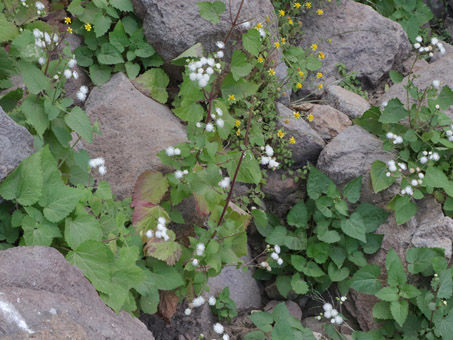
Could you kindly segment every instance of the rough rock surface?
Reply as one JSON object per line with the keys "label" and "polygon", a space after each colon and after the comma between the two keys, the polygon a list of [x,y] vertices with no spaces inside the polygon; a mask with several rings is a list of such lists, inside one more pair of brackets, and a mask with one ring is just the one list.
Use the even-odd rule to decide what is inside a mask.
{"label": "rough rock surface", "polygon": [[[307,122],[302,119],[293,119],[293,111],[281,104],[277,104],[277,111],[280,116],[276,127],[284,129],[287,136],[295,137],[296,143],[289,145],[293,154],[293,158],[295,162],[294,166],[304,165],[308,161],[315,162],[325,145],[324,140],[319,135]],[[287,119],[291,122],[288,124],[284,123]]]}
{"label": "rough rock surface", "polygon": [[342,131],[348,127],[352,125],[352,123],[348,116],[334,108],[328,105],[313,105],[310,111],[314,118],[310,125],[325,141],[329,141],[336,136]]}
{"label": "rough rock surface", "polygon": [[0,106],[0,182],[12,171],[16,168],[23,159],[31,155],[34,151],[33,144],[33,136],[28,132],[26,128],[21,126],[16,123],[5,113]]}
{"label": "rough rock surface", "polygon": [[333,107],[341,112],[345,114],[351,119],[362,116],[362,114],[370,108],[370,105],[367,100],[355,93],[345,89],[339,86],[333,85],[329,85],[326,89],[324,93],[323,100],[329,105]]}
{"label": "rough rock surface", "polygon": [[[231,26],[229,17],[228,5],[218,24],[212,24],[201,17],[199,8],[196,4],[199,0],[188,0],[184,1],[174,0],[133,0],[135,13],[144,20],[143,25],[145,35],[148,41],[156,50],[161,55],[165,61],[169,61],[176,57],[189,48],[197,43],[202,43],[205,51],[212,52],[216,50],[215,42],[220,40],[223,41]],[[271,22],[276,22],[274,8],[269,0],[248,0],[244,2],[239,18],[239,22],[250,20],[253,25],[259,22],[265,23],[266,17],[269,16]],[[232,0],[231,3],[232,12],[235,17],[242,0]],[[238,35],[234,33],[233,38],[237,39]]]}
{"label": "rough rock surface", "polygon": [[392,158],[391,154],[382,150],[382,142],[377,138],[359,126],[354,125],[349,127],[343,131],[328,144],[321,153],[317,164],[318,168],[325,173],[337,184],[343,184],[361,175],[363,175],[371,168],[371,164],[376,160],[388,161]]}
{"label": "rough rock surface", "polygon": [[[304,38],[300,45],[304,47],[308,47],[315,42],[318,46],[318,50],[326,54],[321,71],[325,76],[324,84],[331,84],[332,76],[336,74],[336,65],[340,62],[345,64],[348,71],[356,71],[365,86],[375,86],[384,75],[392,69],[398,69],[400,64],[409,54],[411,46],[405,32],[399,24],[382,16],[369,6],[350,0],[343,0],[339,2],[334,1],[323,5],[324,14],[320,17],[313,11],[302,17]],[[318,84],[319,80],[313,79],[314,85]],[[307,81],[307,89],[312,90]]]}
{"label": "rough rock surface", "polygon": [[[439,80],[441,88],[446,85],[453,89],[453,53],[449,53],[437,61],[415,71],[416,78],[412,82],[422,91],[432,84],[433,80]],[[388,102],[391,98],[399,98],[405,105],[407,101],[406,91],[403,86],[407,85],[408,77],[405,77],[402,82],[394,85],[380,98],[380,103]],[[453,118],[453,107],[444,112]]]}
{"label": "rough rock surface", "polygon": [[102,302],[96,291],[79,269],[73,266],[55,249],[46,247],[37,246],[35,247],[18,247],[0,251],[0,337],[10,339],[68,339],[68,338],[105,340],[110,339],[125,339],[130,340],[155,339],[152,335],[140,321],[131,317],[127,312],[116,314]]}
{"label": "rough rock surface", "polygon": [[185,128],[166,106],[158,103],[138,92],[123,73],[116,73],[109,82],[92,90],[86,104],[86,111],[93,123],[99,120],[101,124],[102,136],[96,135],[93,143],[85,145],[92,157],[104,157],[107,170],[106,180],[110,183],[115,194],[122,198],[132,194],[133,187],[137,178],[145,169],[159,169],[161,165],[156,154],[171,145],[175,145],[187,140]]}

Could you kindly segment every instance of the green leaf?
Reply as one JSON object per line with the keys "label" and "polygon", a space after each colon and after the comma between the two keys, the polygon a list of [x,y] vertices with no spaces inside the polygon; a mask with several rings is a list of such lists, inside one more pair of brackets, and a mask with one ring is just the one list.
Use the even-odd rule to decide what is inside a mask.
{"label": "green leaf", "polygon": [[249,82],[243,79],[239,79],[238,81],[235,81],[232,74],[230,72],[225,78],[222,84],[222,96],[227,97],[230,95],[235,95],[236,100],[241,99],[254,95],[257,91],[259,87],[256,83]]}
{"label": "green leaf", "polygon": [[403,104],[402,103],[398,98],[395,98],[390,100],[384,110],[379,119],[379,122],[384,123],[397,123],[408,116],[409,112],[405,109]]}
{"label": "green leaf", "polygon": [[50,85],[50,80],[44,75],[42,71],[33,64],[23,61],[19,61],[17,65],[19,70],[21,74],[25,85],[28,91],[33,94],[37,94],[43,90],[49,89]]}
{"label": "green leaf", "polygon": [[17,105],[20,100],[22,99],[23,95],[23,91],[22,87],[17,89],[9,92],[7,94],[0,98],[0,106],[5,112],[9,112],[13,110]]}
{"label": "green leaf", "polygon": [[294,226],[298,228],[301,227],[307,227],[308,222],[308,218],[309,218],[307,209],[304,202],[300,201],[292,208],[288,214],[287,218],[287,222],[290,226]]}
{"label": "green leaf", "polygon": [[132,12],[133,10],[132,2],[129,0],[110,0],[110,4],[117,9],[123,11],[128,12]]}
{"label": "green leaf", "polygon": [[342,219],[340,224],[341,228],[342,231],[347,235],[351,237],[359,240],[363,242],[366,242],[366,227],[361,216],[361,215],[356,212],[355,212],[347,219]]}
{"label": "green leaf", "polygon": [[36,153],[23,160],[21,164],[7,177],[0,183],[0,196],[8,200],[17,200],[18,203],[24,206],[32,205],[38,201],[42,194],[43,184],[41,165],[41,153]]}
{"label": "green leaf", "polygon": [[291,280],[291,286],[293,291],[297,294],[306,294],[309,290],[308,284],[303,280],[300,278],[300,274],[299,273],[295,273],[297,274],[294,274]]}
{"label": "green leaf", "polygon": [[408,221],[412,217],[416,214],[417,210],[417,206],[412,202],[409,196],[402,196],[398,195],[388,204],[392,203],[394,207],[395,215],[395,219],[398,225],[402,224]]}
{"label": "green leaf", "polygon": [[372,183],[373,189],[376,193],[381,191],[387,188],[395,182],[395,177],[391,176],[387,178],[386,173],[388,172],[386,164],[383,162],[378,160],[378,161],[373,162],[370,172]]}
{"label": "green leaf", "polygon": [[179,259],[181,255],[182,251],[181,245],[178,243],[173,241],[164,241],[163,239],[151,238],[147,242],[144,248],[145,253],[147,256],[151,256],[163,261],[164,261],[169,265],[174,265]]}
{"label": "green leaf", "polygon": [[373,205],[369,203],[362,203],[356,208],[356,212],[359,213],[366,227],[366,232],[369,233],[373,232],[378,229],[378,227],[386,221],[388,217],[389,213],[383,209],[377,206]]}
{"label": "green leaf", "polygon": [[345,280],[349,276],[350,272],[349,268],[345,267],[339,268],[332,262],[331,262],[328,267],[328,274],[331,281],[336,282],[340,282]]}
{"label": "green leaf", "polygon": [[390,70],[389,75],[392,81],[396,84],[401,82],[404,78],[404,76],[400,73],[393,70]]}
{"label": "green leaf", "polygon": [[187,106],[182,106],[178,108],[173,109],[173,111],[177,117],[184,121],[191,122],[196,122],[200,121],[203,117],[204,113],[204,109],[203,108],[200,104],[196,103],[193,103]]}
{"label": "green leaf", "polygon": [[49,124],[48,118],[44,111],[43,107],[43,103],[34,95],[29,95],[22,104],[20,108],[24,114],[28,123],[31,124],[36,131],[38,135],[42,137],[42,136],[47,129]]}
{"label": "green leaf", "polygon": [[381,284],[378,278],[380,276],[381,270],[379,266],[372,264],[363,267],[356,272],[351,279],[351,288],[363,293],[370,294],[374,294],[381,288]]}
{"label": "green leaf", "polygon": [[50,246],[54,238],[62,236],[58,227],[58,226],[50,222],[44,217],[40,211],[34,208],[30,207],[26,207],[25,209],[28,215],[25,216],[22,221],[22,227],[24,231],[24,240],[26,245],[29,246],[41,245],[42,246]]}
{"label": "green leaf", "polygon": [[272,329],[272,325],[274,321],[271,314],[267,312],[252,312],[249,317],[255,326],[264,332],[270,332]]}
{"label": "green leaf", "polygon": [[435,318],[434,322],[435,326],[434,330],[436,335],[440,336],[442,340],[449,340],[453,339],[453,310],[450,309],[449,313],[448,314],[445,318]]}
{"label": "green leaf", "polygon": [[90,78],[93,82],[94,84],[98,86],[103,84],[110,80],[111,74],[111,68],[106,65],[102,65],[94,64],[89,67],[89,72]]}
{"label": "green leaf", "polygon": [[112,44],[108,43],[104,43],[101,47],[101,53],[97,54],[97,58],[100,64],[111,65],[119,64],[124,62],[123,58],[120,53]]}
{"label": "green leaf", "polygon": [[387,252],[386,261],[386,268],[388,272],[388,277],[387,281],[389,285],[393,287],[400,286],[407,282],[407,276],[403,267],[402,262],[396,252],[392,248]]}
{"label": "green leaf", "polygon": [[125,47],[129,47],[129,39],[126,34],[122,20],[118,21],[114,28],[112,32],[109,33],[109,41],[120,53],[124,53]]}
{"label": "green leaf", "polygon": [[233,53],[231,64],[231,70],[234,80],[236,81],[248,75],[253,68],[253,66],[247,62],[247,57],[244,53],[239,50],[235,49]]}
{"label": "green leaf", "polygon": [[78,134],[85,140],[90,143],[93,141],[93,130],[91,125],[90,120],[86,113],[79,107],[75,106],[69,114],[65,115],[64,119],[66,123],[72,130]]}
{"label": "green leaf", "polygon": [[329,186],[334,183],[323,173],[315,167],[311,166],[309,176],[307,182],[307,193],[310,198],[314,200],[318,199],[322,193],[327,193]]}
{"label": "green leaf", "polygon": [[378,121],[381,114],[380,108],[375,106],[369,109],[363,113],[363,115],[354,119],[354,123],[362,127],[371,133],[375,135],[380,135],[382,132],[382,126],[383,124]]}
{"label": "green leaf", "polygon": [[433,166],[429,166],[426,170],[425,176],[423,180],[424,185],[436,188],[442,188],[449,196],[453,197],[453,182],[449,180],[446,174],[440,168]]}
{"label": "green leaf", "polygon": [[265,212],[259,209],[255,209],[251,211],[251,213],[253,217],[254,224],[259,228],[266,228],[268,225],[268,220],[267,216]]}
{"label": "green leaf", "polygon": [[378,301],[374,306],[372,312],[374,318],[382,320],[389,320],[393,318],[390,309],[390,303],[385,301]]}
{"label": "green leaf", "polygon": [[143,93],[151,97],[155,100],[161,103],[166,103],[168,96],[166,89],[169,83],[169,78],[165,71],[159,68],[152,68],[144,73],[133,81],[134,85]]}
{"label": "green leaf", "polygon": [[437,102],[442,110],[446,110],[447,109],[452,105],[453,105],[453,92],[448,85],[447,85],[443,87],[438,97]]}
{"label": "green leaf", "polygon": [[315,261],[316,262],[321,264],[325,262],[329,256],[331,246],[329,244],[321,242],[311,242],[311,238],[310,241],[307,247],[307,256],[314,259]]}
{"label": "green leaf", "polygon": [[134,50],[134,54],[139,57],[143,58],[147,58],[150,57],[155,54],[155,51],[153,47],[147,43],[145,42],[138,48]]}
{"label": "green leaf", "polygon": [[129,79],[133,79],[136,78],[140,71],[140,65],[129,61],[125,63],[125,65],[126,71]]}
{"label": "green leaf", "polygon": [[439,282],[440,282],[437,294],[437,298],[443,299],[448,299],[453,295],[453,291],[452,272],[450,268],[445,270],[439,275]]}
{"label": "green leaf", "polygon": [[154,204],[158,204],[162,199],[167,191],[169,186],[167,178],[160,173],[155,171],[147,170],[140,175],[137,180],[134,187],[134,191],[132,203],[132,206],[138,206],[142,202],[150,202]]}
{"label": "green leaf", "polygon": [[[246,334],[244,338],[244,340],[265,340],[265,334],[261,331],[253,331],[251,332]],[[272,331],[272,326],[271,329]]]}
{"label": "green leaf", "polygon": [[179,287],[183,285],[184,283],[183,279],[176,268],[169,266],[163,262],[159,261],[153,265],[153,276],[155,280],[157,288],[161,290],[172,290]]}
{"label": "green leaf", "polygon": [[101,241],[102,233],[100,226],[99,221],[91,215],[87,214],[83,214],[81,215],[77,215],[72,218],[67,218],[65,221],[65,229],[64,234],[65,240],[72,249],[76,249],[79,245],[86,241],[90,240]]}
{"label": "green leaf", "polygon": [[50,222],[59,222],[71,213],[81,198],[83,193],[81,190],[58,183],[59,184],[47,184],[43,190],[43,195],[39,202],[40,206],[44,208],[44,215]]}
{"label": "green leaf", "polygon": [[129,289],[138,285],[145,279],[145,275],[143,269],[136,265],[136,263],[139,257],[139,250],[137,246],[131,246],[129,247],[122,247],[119,251],[112,266],[112,282],[116,283],[124,288]]}
{"label": "green leaf", "polygon": [[200,9],[200,15],[206,20],[212,23],[212,24],[216,24],[220,22],[220,16],[225,10],[225,3],[221,1],[207,2],[209,1],[205,1],[201,2],[197,2],[197,5]]}
{"label": "green leaf", "polygon": [[66,255],[66,259],[72,264],[80,268],[84,274],[98,291],[109,294],[110,290],[110,282],[111,278],[110,273],[110,264],[113,260],[113,255],[106,245],[101,242],[93,240],[88,240],[83,243],[75,250],[70,252]]}
{"label": "green leaf", "polygon": [[[258,161],[254,157],[253,153],[247,151],[244,155],[241,165],[238,172],[237,179],[238,182],[246,183],[251,184],[257,184],[261,181],[262,177]],[[237,153],[238,157],[227,163],[226,166],[230,178],[233,178],[236,169],[238,164],[241,153]]]}
{"label": "green leaf", "polygon": [[374,295],[380,299],[384,301],[390,302],[397,301],[399,298],[398,292],[398,288],[394,287],[388,287],[390,286],[382,288]]}
{"label": "green leaf", "polygon": [[284,297],[286,298],[291,290],[292,288],[291,281],[291,277],[289,276],[279,275],[276,280],[276,284],[278,292]]}
{"label": "green leaf", "polygon": [[311,71],[315,71],[319,69],[322,65],[321,61],[317,58],[313,56],[310,56],[306,57],[306,68]]}
{"label": "green leaf", "polygon": [[256,57],[258,56],[261,48],[261,40],[260,33],[255,29],[250,29],[250,30],[242,35],[242,44],[245,50],[251,54]]}
{"label": "green leaf", "polygon": [[403,300],[399,301],[395,301],[391,302],[390,309],[392,315],[396,322],[402,327],[408,315],[408,301],[406,300]]}
{"label": "green leaf", "polygon": [[320,277],[325,275],[324,271],[315,263],[316,262],[311,261],[307,263],[307,264],[302,270],[303,273],[308,276],[315,277]]}
{"label": "green leaf", "polygon": [[400,286],[400,296],[407,299],[411,299],[416,297],[422,293],[414,286],[406,283]]}
{"label": "green leaf", "polygon": [[416,247],[408,250],[406,254],[406,259],[408,263],[408,269],[410,273],[415,274],[421,273],[426,276],[434,275],[434,272],[432,266],[433,262],[436,257],[440,257],[443,258],[444,254],[443,249],[436,248],[432,248]]}
{"label": "green leaf", "polygon": [[352,203],[356,203],[360,198],[360,194],[362,183],[362,176],[359,176],[351,181],[345,186],[343,190],[343,194],[347,199],[348,201]]}
{"label": "green leaf", "polygon": [[19,30],[18,29],[14,23],[9,21],[3,13],[0,13],[0,43],[3,43],[9,41],[13,39],[19,34]]}
{"label": "green leaf", "polygon": [[[110,28],[112,21],[111,17],[103,14],[104,13],[98,13],[95,17],[93,22],[94,26],[94,31],[97,38],[98,38],[105,34]],[[99,55],[98,58],[99,60]]]}

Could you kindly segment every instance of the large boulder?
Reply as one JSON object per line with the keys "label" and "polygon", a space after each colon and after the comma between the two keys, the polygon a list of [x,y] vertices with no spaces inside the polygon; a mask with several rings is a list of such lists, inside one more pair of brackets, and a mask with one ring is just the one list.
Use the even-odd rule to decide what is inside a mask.
{"label": "large boulder", "polygon": [[353,119],[362,116],[362,114],[370,108],[370,105],[367,100],[355,93],[336,85],[331,85],[326,88],[324,93],[323,100],[329,105],[333,107],[341,112],[345,114],[351,119]]}
{"label": "large boulder", "polygon": [[[202,43],[205,51],[212,52],[217,49],[215,44],[218,40],[223,41],[231,27],[229,9],[228,5],[218,24],[213,24],[200,17],[200,9],[197,5],[198,0],[188,0],[184,1],[174,0],[133,0],[135,14],[143,19],[143,28],[147,40],[167,62],[173,59],[189,48],[197,43]],[[271,22],[276,22],[274,10],[270,0],[248,0],[243,3],[238,21],[238,23],[250,20],[253,25],[260,22],[264,24],[268,16]],[[232,0],[227,3],[231,4],[232,16],[235,17],[242,0]],[[237,39],[239,30],[235,29],[232,38]]]}
{"label": "large boulder", "polygon": [[[332,82],[337,71],[335,66],[339,63],[345,64],[348,71],[355,71],[359,73],[358,77],[366,87],[376,86],[383,76],[392,69],[398,68],[402,61],[409,55],[411,48],[407,35],[399,24],[382,16],[369,6],[350,0],[343,0],[323,4],[324,15],[316,15],[315,11],[311,11],[302,17],[304,37],[299,46],[306,48],[315,43],[319,46],[317,51],[321,51],[326,55],[321,70],[325,77],[323,83],[328,84]],[[310,81],[306,82],[309,92],[314,89],[319,80],[312,79],[314,84],[309,86]]]}
{"label": "large boulder", "polygon": [[33,142],[33,137],[27,130],[27,129],[13,121],[0,106],[0,182],[12,171],[16,168],[23,159],[31,155],[34,151]]}
{"label": "large boulder", "polygon": [[[167,107],[145,96],[137,90],[123,73],[116,73],[108,83],[93,89],[86,103],[86,111],[93,123],[98,120],[101,124],[102,136],[95,136],[93,143],[85,145],[92,158],[104,156],[107,169],[106,178],[110,183],[115,194],[122,198],[131,195],[136,179],[144,170],[151,169],[159,170],[161,165],[156,154],[169,146],[187,141],[185,128]],[[96,179],[100,176],[95,174]]]}
{"label": "large boulder", "polygon": [[46,247],[37,246],[35,247],[18,247],[0,251],[0,338],[5,339],[66,339],[70,338],[103,340],[114,339],[140,340],[145,339],[154,340],[153,336],[139,320],[132,317],[126,312],[115,313],[103,303],[96,291],[79,269],[73,266],[55,249]]}
{"label": "large boulder", "polygon": [[315,162],[325,145],[324,141],[314,129],[305,120],[293,118],[293,111],[278,102],[277,107],[277,112],[279,116],[277,124],[277,129],[283,129],[288,137],[290,136],[295,138],[296,142],[295,144],[290,144],[290,148],[293,154],[294,166],[298,167],[299,166],[304,165],[308,162]]}
{"label": "large boulder", "polygon": [[337,135],[348,127],[352,125],[352,123],[348,116],[334,108],[328,105],[313,105],[309,112],[313,115],[313,120],[311,123],[312,128],[323,138],[326,142],[337,136]]}

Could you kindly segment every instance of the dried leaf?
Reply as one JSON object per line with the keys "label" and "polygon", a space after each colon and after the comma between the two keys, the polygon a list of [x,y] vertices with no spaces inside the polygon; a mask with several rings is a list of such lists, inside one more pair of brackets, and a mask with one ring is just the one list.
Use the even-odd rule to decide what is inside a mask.
{"label": "dried leaf", "polygon": [[178,304],[178,297],[173,291],[161,290],[159,291],[160,297],[160,301],[158,307],[158,311],[159,315],[163,317],[167,323],[168,325],[170,322],[170,318],[175,314]]}

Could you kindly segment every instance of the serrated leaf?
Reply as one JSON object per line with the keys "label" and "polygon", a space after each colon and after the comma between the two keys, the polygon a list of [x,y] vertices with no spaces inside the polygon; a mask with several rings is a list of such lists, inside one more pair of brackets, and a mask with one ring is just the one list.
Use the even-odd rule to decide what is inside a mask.
{"label": "serrated leaf", "polygon": [[267,312],[253,312],[249,317],[257,328],[258,328],[264,332],[270,332],[272,329],[272,325],[274,321],[271,314]]}
{"label": "serrated leaf", "polygon": [[360,194],[362,183],[362,176],[360,176],[347,183],[343,190],[343,195],[347,198],[349,202],[354,203],[356,203],[360,198]]}
{"label": "serrated leaf", "polygon": [[392,319],[392,315],[390,309],[390,303],[385,301],[378,301],[374,306],[372,312],[374,318],[382,320],[387,320]]}
{"label": "serrated leaf", "polygon": [[233,53],[231,64],[231,70],[234,80],[238,80],[248,75],[253,68],[253,65],[252,65],[247,62],[247,58],[245,54],[239,50],[235,50]]}
{"label": "serrated leaf", "polygon": [[288,214],[287,218],[287,222],[290,226],[301,227],[306,227],[308,222],[308,212],[304,202],[300,201],[292,208]]}
{"label": "serrated leaf", "polygon": [[65,240],[72,249],[76,249],[79,245],[88,240],[101,241],[102,233],[99,222],[96,218],[91,215],[87,214],[77,215],[75,217],[67,218],[65,221],[65,229],[64,234]]}
{"label": "serrated leaf", "polygon": [[407,300],[402,300],[400,301],[395,301],[391,302],[390,306],[390,310],[393,317],[398,324],[402,327],[408,315],[408,304]]}
{"label": "serrated leaf", "polygon": [[315,200],[319,198],[322,193],[327,193],[327,191],[332,182],[327,176],[315,167],[311,166],[309,176],[307,182],[307,193],[310,198]]}
{"label": "serrated leaf", "polygon": [[89,67],[89,72],[90,78],[96,86],[97,85],[101,85],[105,83],[110,80],[111,74],[111,69],[112,68],[107,65],[102,65],[94,64]]}
{"label": "serrated leaf", "polygon": [[150,202],[158,205],[167,191],[169,186],[167,178],[161,173],[155,171],[147,170],[140,175],[137,180],[134,187],[133,199],[131,205],[136,207],[141,205],[142,202]]}
{"label": "serrated leaf", "polygon": [[392,81],[396,84],[401,82],[404,78],[404,76],[400,73],[393,70],[390,70],[389,75]]}
{"label": "serrated leaf", "polygon": [[18,29],[14,23],[9,21],[3,13],[0,13],[0,43],[6,42],[11,40],[15,38],[19,33]]}
{"label": "serrated leaf", "polygon": [[72,264],[80,268],[84,274],[98,291],[109,294],[110,290],[110,282],[111,278],[110,271],[110,264],[113,260],[113,255],[106,245],[101,242],[92,240],[88,240],[83,243],[75,250],[70,252],[66,255],[66,259]]}
{"label": "serrated leaf", "polygon": [[44,217],[40,211],[36,209],[31,207],[24,208],[28,215],[25,215],[22,221],[22,228],[24,231],[23,238],[24,236],[25,245],[30,246],[35,246],[39,245],[44,246],[50,246],[54,238],[61,237],[60,231],[57,225],[50,222]]}
{"label": "serrated leaf", "polygon": [[176,268],[169,266],[163,262],[159,261],[153,265],[153,277],[155,280],[157,288],[161,290],[172,290],[179,287],[183,285],[184,283],[183,279]]}
{"label": "serrated leaf", "polygon": [[40,206],[44,208],[44,215],[50,222],[59,222],[71,213],[81,198],[83,193],[81,190],[64,185],[59,183],[60,184],[49,184],[43,187],[43,195],[39,202]]}
{"label": "serrated leaf", "polygon": [[446,86],[443,87],[438,97],[437,102],[442,110],[446,110],[447,109],[452,105],[453,105],[453,92],[450,88],[450,87],[446,85]]}
{"label": "serrated leaf", "polygon": [[356,212],[350,215],[350,217],[346,219],[342,219],[340,225],[343,232],[347,235],[351,237],[359,240],[366,243],[366,227],[360,214]]}
{"label": "serrated leaf", "polygon": [[179,259],[181,255],[182,251],[181,245],[179,243],[171,241],[164,241],[163,239],[159,239],[152,237],[154,238],[149,239],[144,247],[144,251],[147,256],[151,256],[163,261],[164,261],[169,265],[174,265]]}
{"label": "serrated leaf", "polygon": [[138,75],[140,71],[140,65],[135,63],[129,62],[129,61],[125,63],[126,72],[129,79],[135,79]]}
{"label": "serrated leaf", "polygon": [[117,9],[127,12],[132,12],[133,10],[132,2],[129,0],[110,0],[110,4]]}
{"label": "serrated leaf", "polygon": [[200,121],[203,117],[204,113],[204,109],[203,108],[200,104],[196,103],[193,103],[187,106],[182,106],[178,108],[173,109],[173,111],[177,117],[181,119],[183,121],[192,122],[196,122]]}
{"label": "serrated leaf", "polygon": [[394,287],[388,287],[390,286],[382,288],[375,294],[375,295],[381,300],[389,302],[398,301],[399,297],[398,292],[398,288]]}
{"label": "serrated leaf", "polygon": [[278,292],[284,297],[286,298],[292,289],[291,281],[291,277],[289,276],[279,275],[276,280],[276,284]]}
{"label": "serrated leaf", "polygon": [[381,272],[381,270],[379,266],[372,264],[363,267],[356,272],[351,279],[351,288],[363,293],[370,294],[374,294],[381,288],[381,284],[378,278]]}
{"label": "serrated leaf", "polygon": [[[249,333],[248,333],[244,336],[244,340],[265,340],[265,334],[261,331],[253,331]],[[272,327],[271,328],[272,330]]]}
{"label": "serrated leaf", "polygon": [[362,203],[356,208],[356,212],[360,214],[364,223],[366,227],[366,232],[371,233],[378,229],[378,227],[386,221],[388,217],[389,213],[383,209],[377,206],[373,205],[369,203]]}
{"label": "serrated leaf", "polygon": [[379,122],[384,123],[397,123],[408,116],[409,112],[404,108],[404,106],[398,98],[395,98],[390,100],[381,115],[379,119]]}
{"label": "serrated leaf", "polygon": [[436,188],[442,188],[449,196],[453,197],[453,182],[449,180],[446,174],[440,168],[433,166],[429,166],[426,170],[425,176],[423,180],[424,185],[430,186]]}
{"label": "serrated leaf", "polygon": [[291,280],[291,286],[293,291],[297,294],[306,294],[309,290],[308,284],[303,280],[300,278],[300,274],[299,273],[295,273],[297,274],[294,274]]}
{"label": "serrated leaf", "polygon": [[242,99],[254,95],[257,91],[259,87],[258,85],[252,82],[247,81],[243,79],[235,80],[230,72],[225,78],[222,84],[222,96],[227,97],[234,94],[236,99]]}
{"label": "serrated leaf", "polygon": [[122,55],[120,53],[112,44],[108,43],[104,43],[101,47],[101,51],[97,56],[97,58],[100,64],[108,65],[112,65],[119,64],[124,62]]}
{"label": "serrated leaf", "polygon": [[22,161],[22,163],[7,177],[0,183],[0,196],[8,200],[17,200],[18,203],[24,206],[32,205],[37,202],[42,195],[43,183],[41,165],[41,153],[35,153]]}
{"label": "serrated leaf", "polygon": [[387,178],[386,173],[388,172],[387,167],[385,163],[381,161],[376,161],[372,164],[370,172],[372,183],[373,189],[376,193],[381,191],[387,188],[395,182],[395,177],[391,176]]}
{"label": "serrated leaf", "polygon": [[42,137],[42,136],[47,129],[49,124],[48,118],[44,111],[43,107],[43,103],[34,95],[29,95],[24,101],[20,107],[21,110],[24,114],[28,123],[35,129],[38,135]]}
{"label": "serrated leaf", "polygon": [[242,44],[245,50],[251,54],[256,57],[258,56],[261,49],[261,39],[259,31],[255,29],[250,29],[248,32],[243,34],[242,37]]}
{"label": "serrated leaf", "polygon": [[216,24],[220,22],[220,16],[225,10],[225,3],[221,1],[207,2],[209,1],[205,1],[201,2],[197,2],[197,5],[200,9],[200,15],[206,20],[212,23],[212,24]]}
{"label": "serrated leaf", "polygon": [[434,330],[436,335],[440,336],[442,340],[451,340],[453,337],[453,310],[450,309],[449,314],[445,317],[437,318],[434,320],[435,326]]}
{"label": "serrated leaf", "polygon": [[97,38],[98,38],[104,35],[110,28],[112,21],[112,20],[109,15],[105,15],[102,13],[98,13],[95,17],[93,22],[94,26],[94,31]]}
{"label": "serrated leaf", "polygon": [[439,286],[437,294],[437,298],[444,299],[448,299],[453,295],[453,291],[452,272],[450,268],[445,270],[439,275]]}
{"label": "serrated leaf", "polygon": [[142,92],[151,97],[155,100],[161,103],[166,103],[168,96],[166,89],[169,83],[169,78],[165,71],[159,68],[152,68],[144,73],[133,81],[134,85]]}
{"label": "serrated leaf", "polygon": [[28,91],[33,94],[37,94],[43,90],[49,89],[50,85],[50,80],[44,75],[42,71],[33,64],[23,61],[19,61],[17,65],[19,70],[21,74],[25,85]]}
{"label": "serrated leaf", "polygon": [[[254,155],[250,152],[245,152],[241,165],[238,172],[237,179],[238,182],[246,183],[251,184],[257,184],[261,181],[262,177],[258,161],[254,157]],[[233,178],[235,172],[238,164],[241,153],[238,153],[238,157],[227,163],[226,166],[230,178]]]}
{"label": "serrated leaf", "polygon": [[90,143],[93,141],[93,129],[91,125],[90,120],[86,113],[79,107],[75,106],[69,114],[65,115],[64,119],[66,123],[73,131],[77,133],[85,140]]}
{"label": "serrated leaf", "polygon": [[339,282],[343,281],[349,276],[350,272],[349,268],[345,267],[339,268],[332,262],[331,262],[328,267],[328,273],[329,277],[332,282]]}

